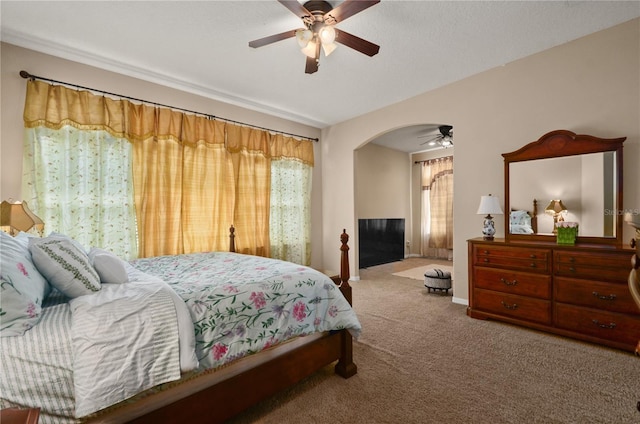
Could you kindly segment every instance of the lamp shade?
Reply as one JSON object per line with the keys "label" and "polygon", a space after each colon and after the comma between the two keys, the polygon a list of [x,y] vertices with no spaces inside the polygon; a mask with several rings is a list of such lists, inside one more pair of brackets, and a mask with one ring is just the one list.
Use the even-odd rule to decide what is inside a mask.
{"label": "lamp shade", "polygon": [[551,200],[549,204],[545,209],[545,212],[549,214],[555,214],[563,212],[567,212],[567,208],[564,205],[561,200]]}
{"label": "lamp shade", "polygon": [[335,29],[331,26],[325,26],[319,31],[319,35],[318,33],[320,39],[323,44],[333,44],[336,38],[336,34]]}
{"label": "lamp shade", "polygon": [[10,202],[5,200],[0,205],[0,226],[10,228],[10,234],[14,235],[21,231],[26,232],[35,227],[41,235],[44,228],[44,222],[32,212],[25,201],[21,202]]}
{"label": "lamp shade", "polygon": [[489,194],[488,196],[481,196],[481,201],[477,211],[477,215],[502,215],[503,213],[499,202],[499,198],[497,196],[493,196]]}
{"label": "lamp shade", "polygon": [[325,56],[329,56],[336,48],[338,46],[334,43],[322,43],[322,48],[324,52]]}
{"label": "lamp shade", "polygon": [[316,50],[316,46],[317,46],[316,42],[312,41],[310,41],[305,47],[301,49],[304,54],[308,57],[313,58],[315,58]]}
{"label": "lamp shade", "polygon": [[296,38],[300,48],[305,48],[312,39],[313,37],[313,32],[308,29],[297,29],[295,35],[296,33]]}

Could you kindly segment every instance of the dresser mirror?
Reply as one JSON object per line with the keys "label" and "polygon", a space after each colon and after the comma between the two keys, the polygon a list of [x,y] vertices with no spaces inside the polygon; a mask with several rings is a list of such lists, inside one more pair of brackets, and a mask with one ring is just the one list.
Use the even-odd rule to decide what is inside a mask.
{"label": "dresser mirror", "polygon": [[[587,135],[578,135],[568,130],[558,130],[543,135],[539,140],[532,142],[513,152],[503,154],[505,165],[505,238],[509,241],[555,241],[554,229],[556,220],[578,223],[578,243],[622,244],[622,166],[622,149],[625,138],[605,139]],[[555,206],[557,211],[544,211]]]}

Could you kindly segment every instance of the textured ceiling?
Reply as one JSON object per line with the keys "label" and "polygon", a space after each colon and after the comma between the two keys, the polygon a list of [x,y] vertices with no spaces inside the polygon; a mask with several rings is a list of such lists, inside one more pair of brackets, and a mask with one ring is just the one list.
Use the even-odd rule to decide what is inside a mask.
{"label": "textured ceiling", "polygon": [[[85,1],[79,2],[47,1],[41,2],[4,0],[0,2],[2,41],[165,85],[321,128],[340,122],[475,74],[640,16],[640,1],[402,1],[386,0],[340,23],[337,27],[381,46],[379,55],[369,57],[341,45],[329,58],[321,56],[319,72],[309,75],[304,73],[305,60],[293,38],[256,49],[248,47],[248,41],[301,27],[300,20],[277,1]],[[341,1],[330,1],[335,7]]]}

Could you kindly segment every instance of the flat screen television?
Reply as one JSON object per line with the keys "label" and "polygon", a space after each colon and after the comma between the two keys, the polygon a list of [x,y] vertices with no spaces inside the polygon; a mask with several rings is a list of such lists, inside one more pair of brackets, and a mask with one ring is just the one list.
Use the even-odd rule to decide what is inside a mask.
{"label": "flat screen television", "polygon": [[365,268],[376,265],[398,261],[404,259],[405,218],[385,218],[383,219],[358,219],[359,235],[358,245],[359,247],[359,268]]}

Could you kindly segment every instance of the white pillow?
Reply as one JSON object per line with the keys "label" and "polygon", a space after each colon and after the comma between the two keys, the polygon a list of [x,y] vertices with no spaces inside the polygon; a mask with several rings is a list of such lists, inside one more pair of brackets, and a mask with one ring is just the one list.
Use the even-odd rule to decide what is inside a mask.
{"label": "white pillow", "polygon": [[66,240],[70,241],[73,245],[86,255],[88,254],[87,249],[79,242],[71,237],[67,235],[55,232],[51,232],[48,236],[48,238],[54,238]]}
{"label": "white pillow", "polygon": [[121,284],[129,281],[126,268],[126,262],[111,252],[100,248],[92,247],[88,255],[90,262],[99,276],[101,283],[106,283]]}
{"label": "white pillow", "polygon": [[0,233],[0,336],[16,336],[21,335],[36,324],[40,318],[42,302],[49,292],[50,287],[46,280],[38,271],[32,261],[29,251],[23,244],[1,230]]}
{"label": "white pillow", "polygon": [[90,263],[88,256],[69,240],[55,237],[29,240],[33,262],[42,275],[56,288],[68,297],[72,298],[93,293],[101,289],[99,276]]}
{"label": "white pillow", "polygon": [[517,210],[515,211],[511,211],[510,216],[510,222],[511,224],[522,225],[530,225],[531,223],[531,218],[527,211],[521,210]]}
{"label": "white pillow", "polygon": [[[15,240],[22,244],[27,251],[28,251],[29,245],[29,240],[32,238],[39,238],[41,237],[25,232],[21,231],[16,235],[14,236],[14,240]],[[30,256],[30,251],[29,254]]]}

